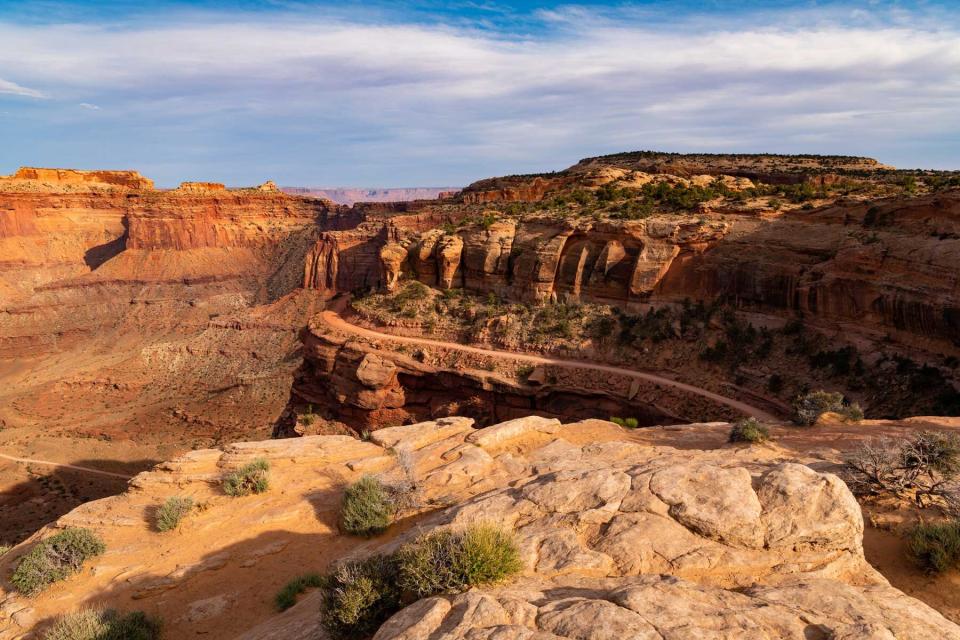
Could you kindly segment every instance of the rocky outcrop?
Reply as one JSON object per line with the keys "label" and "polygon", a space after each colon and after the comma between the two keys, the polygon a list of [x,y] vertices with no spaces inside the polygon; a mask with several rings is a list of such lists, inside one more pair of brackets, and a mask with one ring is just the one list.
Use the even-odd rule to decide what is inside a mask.
{"label": "rocky outcrop", "polygon": [[480,181],[469,186],[460,193],[462,200],[468,204],[483,204],[501,202],[539,201],[550,191],[567,184],[568,180],[561,178],[534,176],[529,179],[517,178],[495,179]]}
{"label": "rocky outcrop", "polygon": [[[554,298],[626,304],[648,300],[678,256],[702,252],[706,246],[719,241],[730,228],[726,223],[657,218],[635,222],[584,222],[570,226],[552,219],[534,219],[519,221],[510,219],[496,220],[487,226],[470,227],[454,234],[431,230],[421,235],[412,252],[413,274],[425,283],[446,288],[456,285],[483,292],[491,291],[509,299],[540,302]],[[388,273],[399,269],[398,255],[391,254],[392,263],[383,265]]]}
{"label": "rocky outcrop", "polygon": [[[340,330],[326,321],[324,313],[316,315],[303,335],[304,362],[291,391],[293,404],[311,404],[359,432],[394,424],[458,415],[470,416],[481,426],[532,414],[568,420],[626,415],[635,416],[642,425],[665,424],[688,421],[695,416],[710,419],[730,419],[740,415],[738,410],[708,397],[690,393],[681,388],[623,374],[547,364],[525,377],[518,375],[515,361],[452,348],[436,343],[412,347],[399,339],[395,342],[381,337],[374,341]],[[279,435],[295,435],[291,430],[280,428]]]}
{"label": "rocky outcrop", "polygon": [[[857,587],[826,580],[800,579],[775,587],[756,586],[740,592],[713,588],[663,574],[631,579],[620,579],[540,582],[527,580],[509,588],[476,591],[456,596],[425,599],[397,614],[381,627],[374,640],[428,640],[438,634],[449,640],[504,639],[590,640],[712,638],[760,638],[802,640],[818,637],[848,640],[886,640],[897,638],[932,640],[960,638],[960,629],[943,620],[938,613],[888,586]],[[271,636],[248,636],[261,640]]]}
{"label": "rocky outcrop", "polygon": [[[42,628],[54,616],[94,599],[105,606],[130,605],[161,615],[172,638],[201,633],[213,640],[325,639],[317,595],[308,595],[287,612],[276,616],[262,598],[308,568],[322,570],[343,559],[389,552],[424,532],[490,521],[514,532],[522,560],[521,575],[501,585],[423,599],[396,613],[374,634],[377,640],[452,638],[611,638],[755,637],[760,638],[960,638],[960,629],[934,610],[894,589],[863,558],[861,510],[840,479],[791,460],[782,449],[753,447],[703,451],[637,444],[611,422],[589,421],[564,425],[540,418],[526,418],[476,431],[468,418],[452,418],[379,430],[366,442],[338,435],[231,444],[218,450],[195,450],[132,479],[128,493],[83,505],[34,538],[44,537],[58,527],[83,526],[95,529],[107,543],[107,552],[54,589],[28,600],[15,592],[0,590],[0,640],[9,640]],[[417,526],[394,525],[393,535],[364,540],[338,535],[334,526],[343,486],[367,473],[388,477],[400,472],[417,487],[426,508],[409,514]],[[271,491],[238,499],[219,493],[216,482],[225,473],[257,458],[270,461]],[[205,505],[184,520],[178,532],[152,532],[144,514],[175,491]],[[34,543],[31,539],[0,558],[4,572]]]}

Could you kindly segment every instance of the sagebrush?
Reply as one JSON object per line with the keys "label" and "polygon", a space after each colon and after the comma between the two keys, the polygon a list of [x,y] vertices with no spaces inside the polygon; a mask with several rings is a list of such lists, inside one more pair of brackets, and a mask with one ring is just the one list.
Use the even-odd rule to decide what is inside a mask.
{"label": "sagebrush", "polygon": [[746,442],[756,444],[769,440],[770,436],[769,428],[765,425],[761,423],[755,418],[751,417],[740,421],[734,424],[730,431],[729,438],[729,442]]}
{"label": "sagebrush", "polygon": [[343,531],[351,534],[369,537],[381,533],[387,529],[391,523],[395,508],[387,489],[379,479],[371,475],[365,475],[358,481],[348,486],[345,490],[342,502],[340,518],[340,526]]}
{"label": "sagebrush", "polygon": [[44,640],[158,640],[161,635],[161,623],[159,619],[147,615],[141,611],[128,612],[124,613],[111,610],[95,609],[85,609],[75,613],[60,617],[44,635]]}
{"label": "sagebrush", "polygon": [[363,560],[347,562],[338,566],[325,579],[322,609],[324,626],[334,640],[355,640],[372,636],[387,618],[401,607],[401,595],[396,583],[397,567],[394,557],[377,555]]}
{"label": "sagebrush", "polygon": [[378,555],[364,560],[343,563],[323,579],[324,605],[324,625],[335,640],[354,640],[371,636],[386,619],[401,607],[424,597],[445,593],[460,593],[474,586],[499,582],[520,571],[522,567],[519,550],[512,534],[493,525],[477,524],[460,531],[443,530],[420,536],[389,556]]}
{"label": "sagebrush", "polygon": [[932,524],[926,523],[917,524],[911,532],[908,543],[909,553],[920,567],[932,573],[940,573],[956,567],[960,564],[960,521],[953,520],[948,522]]}
{"label": "sagebrush", "polygon": [[184,517],[190,513],[194,506],[194,502],[191,497],[175,496],[171,496],[161,505],[157,509],[155,521],[155,526],[158,531],[163,532],[169,531],[176,528]]}
{"label": "sagebrush", "polygon": [[836,392],[829,392],[820,390],[799,395],[795,398],[793,406],[795,415],[794,419],[797,424],[804,426],[810,426],[816,423],[820,416],[826,413],[835,413],[850,421],[861,421],[864,417],[863,411],[857,403],[846,403],[843,394]]}
{"label": "sagebrush", "polygon": [[223,490],[229,495],[236,497],[263,493],[269,489],[269,462],[261,457],[225,476],[223,480]]}
{"label": "sagebrush", "polygon": [[104,542],[92,531],[81,528],[68,528],[37,543],[33,549],[22,558],[11,577],[11,581],[18,591],[27,595],[35,595],[55,582],[62,580],[79,571],[84,562],[88,559],[102,554],[106,549]]}

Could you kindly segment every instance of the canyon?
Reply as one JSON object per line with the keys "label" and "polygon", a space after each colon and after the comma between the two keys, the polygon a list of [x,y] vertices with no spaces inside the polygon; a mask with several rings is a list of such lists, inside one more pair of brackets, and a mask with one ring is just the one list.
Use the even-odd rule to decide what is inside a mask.
{"label": "canyon", "polygon": [[[249,571],[264,573],[270,594],[306,562],[319,571],[341,556],[394,549],[420,530],[449,527],[486,513],[517,528],[525,565],[517,584],[421,600],[389,621],[376,638],[580,638],[589,611],[640,637],[740,637],[750,628],[760,637],[957,637],[958,604],[935,589],[903,568],[876,571],[894,534],[869,522],[839,477],[845,451],[868,435],[904,435],[922,427],[952,433],[960,410],[960,176],[949,172],[900,171],[870,159],[842,156],[719,155],[636,152],[586,159],[561,172],[485,179],[453,193],[414,192],[346,204],[268,182],[247,189],[194,181],[163,191],[137,172],[23,168],[0,181],[0,542],[15,546],[0,558],[0,638],[34,638],[58,614],[90,603],[162,615],[173,637],[275,638],[321,633],[315,593],[278,616]],[[338,533],[335,512],[345,485],[366,473],[396,470],[398,449],[408,451],[427,502],[384,538],[360,541]],[[31,602],[11,590],[7,572],[36,541],[68,526],[97,527],[117,554]],[[795,396],[819,388],[838,391],[867,412],[863,424],[821,422],[809,429],[786,426]],[[220,473],[260,457],[270,459],[279,491],[243,500],[242,514],[218,491]],[[171,538],[157,538],[145,514],[174,489],[207,506]],[[724,442],[732,423],[752,415],[776,427],[776,444],[744,448]],[[697,610],[694,627],[676,631],[649,602],[662,597]],[[629,416],[641,429],[628,430],[607,421]]]}

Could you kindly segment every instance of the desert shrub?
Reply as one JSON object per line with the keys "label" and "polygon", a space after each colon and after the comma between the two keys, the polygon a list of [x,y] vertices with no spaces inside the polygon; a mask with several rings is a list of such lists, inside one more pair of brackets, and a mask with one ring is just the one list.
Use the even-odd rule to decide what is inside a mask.
{"label": "desert shrub", "polygon": [[257,459],[224,477],[223,482],[223,490],[229,495],[236,497],[263,493],[269,489],[269,461],[262,459]]}
{"label": "desert shrub", "polygon": [[316,573],[309,573],[298,576],[286,584],[275,596],[275,605],[279,611],[285,611],[295,604],[299,595],[311,588],[319,588],[324,586],[324,581],[322,576]]}
{"label": "desert shrub", "polygon": [[746,442],[755,444],[764,442],[768,440],[770,436],[768,427],[760,422],[755,418],[751,417],[740,421],[734,424],[730,432],[729,437],[729,442]]}
{"label": "desert shrub", "polygon": [[157,509],[155,521],[156,529],[161,532],[169,531],[177,527],[182,519],[193,509],[194,503],[191,497],[175,496],[171,496]]}
{"label": "desert shrub", "polygon": [[[389,556],[377,555],[363,560],[344,562],[318,581],[323,593],[323,624],[334,640],[354,640],[371,636],[381,624],[402,606],[418,598],[445,593],[459,593],[473,586],[498,582],[522,569],[518,547],[510,533],[491,525],[473,525],[462,531],[436,531],[419,537]],[[292,582],[288,587],[293,591],[299,587]]]}
{"label": "desert shrub", "polygon": [[158,619],[148,616],[140,611],[122,613],[111,610],[85,609],[76,613],[60,617],[50,629],[43,636],[44,640],[155,640],[160,638],[161,624]]}
{"label": "desert shrub", "polygon": [[393,557],[378,555],[362,560],[347,562],[336,567],[332,573],[324,578],[322,588],[324,593],[322,609],[324,625],[334,640],[351,640],[368,637],[374,634],[383,622],[399,609],[401,604],[400,593],[397,587],[397,566]]}
{"label": "desert shrub", "polygon": [[955,520],[936,524],[921,523],[914,527],[910,534],[908,544],[908,551],[916,563],[922,568],[930,572],[939,573],[958,566],[960,562],[960,521]]}
{"label": "desert shrub", "polygon": [[809,426],[814,424],[822,414],[830,412],[839,414],[849,420],[858,421],[863,419],[862,409],[856,404],[845,404],[843,395],[838,392],[829,392],[821,390],[798,395],[794,401],[795,422],[803,426]]}
{"label": "desert shrub", "polygon": [[637,418],[633,417],[628,417],[624,419],[624,427],[631,429],[635,429],[639,427],[639,422]]}
{"label": "desert shrub", "polygon": [[909,497],[922,506],[933,502],[948,511],[956,514],[960,508],[960,492],[955,481],[960,475],[960,437],[952,433],[922,432],[898,441],[888,439],[868,442],[847,454],[845,462],[848,483],[854,491],[860,494],[881,495],[887,494]]}
{"label": "desert shrub", "polygon": [[518,548],[511,534],[493,525],[478,524],[461,531],[436,531],[420,537],[413,542],[403,546],[397,553],[399,584],[402,590],[419,598],[440,593],[459,593],[473,586],[498,582],[511,575],[520,571],[522,567]]}
{"label": "desert shrub", "polygon": [[21,559],[10,580],[20,593],[32,595],[40,592],[53,583],[62,580],[79,571],[84,561],[101,554],[106,550],[105,544],[94,532],[81,528],[68,528],[36,544],[32,550]]}
{"label": "desert shrub", "polygon": [[618,426],[626,428],[626,422],[623,418],[614,416],[611,416],[609,420],[615,424],[619,425]]}
{"label": "desert shrub", "polygon": [[526,380],[530,375],[534,371],[535,367],[531,365],[522,365],[516,369],[516,374],[517,378],[522,380]]}
{"label": "desert shrub", "polygon": [[0,556],[2,556],[8,552],[12,547],[11,545],[1,544],[0,545]]}
{"label": "desert shrub", "polygon": [[389,527],[395,510],[393,502],[386,487],[377,477],[366,475],[346,488],[343,498],[340,517],[340,526],[343,531],[351,534],[369,537],[383,532]]}
{"label": "desert shrub", "polygon": [[464,588],[498,582],[520,571],[522,567],[519,550],[512,534],[494,525],[480,524],[471,526],[456,535],[458,541],[457,550],[453,559],[455,573],[462,577]]}

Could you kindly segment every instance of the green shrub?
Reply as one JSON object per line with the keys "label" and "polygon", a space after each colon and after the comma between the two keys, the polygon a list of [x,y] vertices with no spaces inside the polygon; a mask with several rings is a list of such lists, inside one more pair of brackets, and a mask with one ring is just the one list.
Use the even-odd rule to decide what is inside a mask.
{"label": "green shrub", "polygon": [[223,490],[229,495],[236,497],[263,493],[269,489],[269,462],[261,458],[254,461],[227,475],[223,480]]}
{"label": "green shrub", "polygon": [[44,640],[156,640],[160,638],[161,624],[159,620],[146,615],[140,611],[122,613],[109,610],[85,609],[76,613],[60,617],[50,629],[43,636]]}
{"label": "green shrub", "polygon": [[462,592],[473,586],[497,582],[520,571],[522,567],[518,548],[511,534],[491,525],[473,525],[462,531],[436,531],[419,537],[390,556],[379,555],[363,560],[346,562],[336,567],[332,573],[318,580],[323,593],[323,624],[334,640],[355,640],[373,635],[383,622],[404,605],[422,597],[446,593]]}
{"label": "green shrub", "polygon": [[635,429],[639,427],[639,422],[637,418],[633,417],[629,417],[624,419],[625,427],[631,429]]}
{"label": "green shrub", "polygon": [[419,598],[440,593],[459,593],[473,586],[498,582],[522,569],[518,548],[512,536],[501,529],[491,525],[475,525],[459,532],[445,530],[432,532],[402,547],[397,554],[400,588]]}
{"label": "green shrub", "polygon": [[314,573],[308,573],[297,577],[290,581],[279,591],[275,597],[275,605],[279,611],[284,611],[296,604],[297,598],[302,593],[311,588],[319,588],[325,585],[322,575]]}
{"label": "green shrub", "polygon": [[11,581],[18,591],[27,595],[39,593],[53,583],[62,580],[79,571],[84,561],[101,554],[106,550],[105,544],[94,532],[81,528],[69,528],[37,543],[31,551],[22,558],[12,576]]}
{"label": "green shrub", "polygon": [[340,517],[340,528],[347,533],[368,537],[376,535],[386,530],[390,525],[395,509],[388,490],[378,478],[370,475],[366,475],[346,488],[343,498]]}
{"label": "green shrub", "polygon": [[960,559],[960,521],[956,520],[938,524],[920,523],[911,532],[908,544],[908,549],[910,554],[920,567],[930,572],[939,573],[958,566]]}
{"label": "green shrub", "polygon": [[161,506],[157,508],[155,523],[156,529],[161,532],[169,531],[176,528],[184,517],[190,513],[194,505],[192,498],[180,496],[173,496],[168,498]]}
{"label": "green shrub", "polygon": [[752,417],[741,421],[734,424],[730,432],[729,437],[729,442],[738,442],[761,443],[769,439],[769,429],[755,418]]}
{"label": "green shrub", "polygon": [[11,545],[1,544],[0,545],[0,556],[2,556],[8,552],[12,547]]}
{"label": "green shrub", "polygon": [[617,425],[621,427],[626,428],[626,422],[623,418],[619,417],[611,416],[610,418],[610,422],[612,422]]}
{"label": "green shrub", "polygon": [[858,404],[845,404],[843,395],[838,392],[829,392],[820,390],[798,395],[794,401],[795,422],[803,426],[809,426],[814,424],[822,414],[830,412],[839,414],[848,420],[855,421],[862,420],[864,416],[862,410]]}
{"label": "green shrub", "polygon": [[401,605],[400,593],[397,587],[397,567],[393,556],[376,555],[363,560],[347,562],[339,565],[323,582],[324,595],[322,608],[323,624],[334,640],[351,640],[370,637]]}

